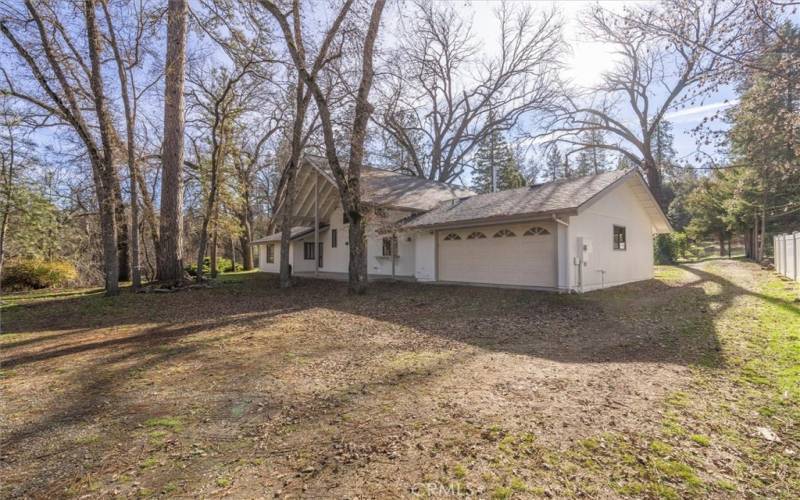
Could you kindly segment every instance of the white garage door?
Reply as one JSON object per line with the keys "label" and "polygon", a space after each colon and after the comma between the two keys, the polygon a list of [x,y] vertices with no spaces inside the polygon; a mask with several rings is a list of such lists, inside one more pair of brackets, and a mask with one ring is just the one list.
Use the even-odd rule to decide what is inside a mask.
{"label": "white garage door", "polygon": [[552,222],[545,222],[482,227],[440,231],[438,235],[438,261],[440,281],[551,287],[556,286],[555,249],[555,229]]}

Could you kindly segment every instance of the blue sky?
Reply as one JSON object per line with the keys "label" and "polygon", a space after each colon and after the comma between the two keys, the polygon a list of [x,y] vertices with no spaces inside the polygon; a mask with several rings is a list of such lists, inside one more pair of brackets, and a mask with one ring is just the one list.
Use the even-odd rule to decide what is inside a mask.
{"label": "blue sky", "polygon": [[[563,19],[565,26],[565,41],[571,46],[571,51],[565,62],[564,78],[568,83],[588,88],[599,82],[603,72],[613,68],[615,58],[612,46],[591,39],[583,33],[579,21],[580,13],[598,2],[576,0],[574,1],[534,2],[535,8],[546,9],[554,8]],[[724,87],[715,92],[705,96],[691,107],[673,111],[666,117],[672,123],[678,157],[692,158],[698,147],[697,143],[691,132],[702,120],[735,103],[736,93],[731,87]],[[498,37],[498,28],[493,16],[498,2],[478,0],[463,4],[462,14],[473,19],[476,36],[482,37],[487,51],[491,51]],[[627,6],[643,5],[657,3],[650,1],[627,1],[607,0],[600,3],[604,8],[619,12]],[[714,152],[713,148],[703,147],[704,151],[710,154]],[[633,115],[626,117],[623,113],[622,117],[633,119]]]}

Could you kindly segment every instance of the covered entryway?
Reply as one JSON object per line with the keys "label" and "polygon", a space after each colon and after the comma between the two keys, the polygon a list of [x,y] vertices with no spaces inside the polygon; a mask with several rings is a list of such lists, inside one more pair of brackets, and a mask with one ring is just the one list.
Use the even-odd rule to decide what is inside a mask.
{"label": "covered entryway", "polygon": [[556,230],[552,221],[518,224],[489,226],[438,231],[438,281],[541,287],[556,287],[556,259],[555,236]]}

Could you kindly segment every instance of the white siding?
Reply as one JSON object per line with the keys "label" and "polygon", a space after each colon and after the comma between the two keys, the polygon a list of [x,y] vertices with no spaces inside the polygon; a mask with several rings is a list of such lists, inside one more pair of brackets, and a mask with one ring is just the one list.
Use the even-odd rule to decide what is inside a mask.
{"label": "white siding", "polygon": [[[583,291],[653,278],[653,234],[650,218],[636,198],[631,188],[626,182],[603,195],[578,215],[570,217],[568,231],[568,262],[569,274],[568,283],[573,289],[578,287],[578,274],[574,259],[578,254],[578,238],[582,238],[590,244],[591,250],[588,255],[586,264],[583,268]],[[613,229],[614,225],[624,226],[626,230],[626,250],[613,250]]]}
{"label": "white siding", "polygon": [[[349,261],[348,225],[343,223],[342,209],[338,207],[333,211],[329,221],[330,226],[319,233],[319,240],[323,245],[323,265],[320,269],[321,272],[341,273],[348,273]],[[382,255],[382,240],[385,235],[376,233],[376,224],[367,224],[367,271],[369,275],[380,275],[391,276],[391,259]],[[414,238],[412,234],[400,234],[398,238],[398,256],[395,272],[396,276],[405,276],[410,277],[414,275]],[[300,239],[292,241],[292,253],[295,264],[293,271],[298,272],[313,272],[315,268],[314,260],[305,260],[303,247],[305,242],[314,242],[314,236],[313,232]],[[386,220],[393,221],[409,216],[409,212],[397,211],[388,211]],[[331,239],[333,230],[337,230],[337,248],[332,247]]]}
{"label": "white siding", "polygon": [[[256,247],[259,254],[259,270],[263,272],[274,273],[280,273],[280,241],[274,241],[276,242],[264,243],[259,243]],[[268,263],[266,258],[268,245],[274,245],[274,263]],[[293,265],[292,246],[290,242],[290,255],[289,264]]]}

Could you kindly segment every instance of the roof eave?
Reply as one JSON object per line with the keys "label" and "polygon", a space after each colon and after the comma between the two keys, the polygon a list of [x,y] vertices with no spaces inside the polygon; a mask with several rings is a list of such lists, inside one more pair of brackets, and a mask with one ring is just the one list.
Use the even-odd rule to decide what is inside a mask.
{"label": "roof eave", "polygon": [[499,223],[522,222],[532,220],[539,220],[549,218],[554,215],[578,215],[577,207],[571,208],[534,212],[522,214],[507,215],[477,218],[434,224],[416,225],[406,227],[401,226],[399,229],[404,230],[419,230],[442,229],[461,227],[466,227],[490,225]]}
{"label": "roof eave", "polygon": [[577,209],[577,213],[583,212],[596,202],[603,196],[618,186],[631,179],[636,178],[638,182],[655,208],[658,221],[654,221],[650,211],[646,210],[651,217],[651,221],[655,234],[664,234],[672,232],[673,229],[666,215],[639,171],[635,168],[631,168],[623,175],[610,184],[593,195],[581,204]]}

